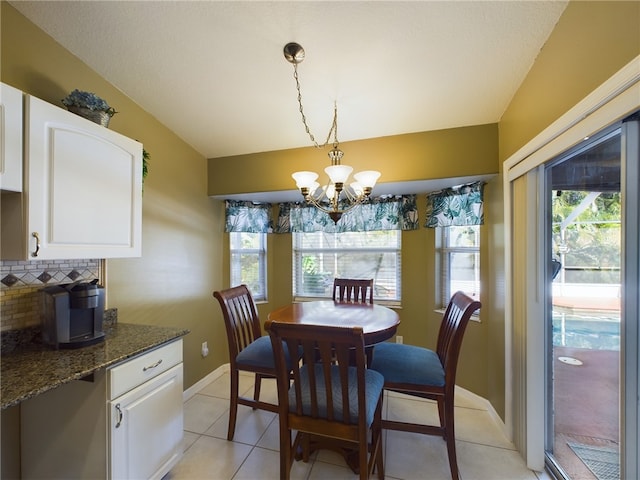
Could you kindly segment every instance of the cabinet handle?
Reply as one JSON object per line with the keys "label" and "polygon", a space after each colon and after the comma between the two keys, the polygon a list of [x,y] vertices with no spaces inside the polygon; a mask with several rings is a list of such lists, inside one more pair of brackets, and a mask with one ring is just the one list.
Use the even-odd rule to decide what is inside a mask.
{"label": "cabinet handle", "polygon": [[40,246],[40,241],[38,232],[32,232],[32,238],[33,236],[36,240],[36,248],[34,252],[32,252],[31,256],[33,257],[37,257],[39,252]]}
{"label": "cabinet handle", "polygon": [[153,364],[148,366],[145,366],[143,369],[143,371],[146,371],[155,368],[161,364],[162,363],[162,359],[159,360]]}
{"label": "cabinet handle", "polygon": [[115,405],[115,408],[118,414],[118,419],[116,423],[115,428],[119,428],[119,427],[121,424],[123,417],[123,413],[121,409],[120,405],[119,403]]}

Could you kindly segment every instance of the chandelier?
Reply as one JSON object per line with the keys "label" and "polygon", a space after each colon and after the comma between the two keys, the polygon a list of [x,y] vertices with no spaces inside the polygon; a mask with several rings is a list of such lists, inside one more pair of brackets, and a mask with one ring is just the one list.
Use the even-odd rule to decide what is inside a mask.
{"label": "chandelier", "polygon": [[325,142],[321,145],[317,143],[307,123],[302,104],[302,99],[297,67],[304,59],[305,55],[304,49],[298,43],[288,43],[284,48],[284,55],[287,61],[293,64],[299,109],[304,127],[312,142],[316,148],[323,148],[328,145],[333,134],[332,148],[328,153],[331,165],[323,169],[330,179],[322,188],[317,180],[319,176],[317,173],[309,171],[301,171],[291,174],[297,186],[307,203],[328,214],[336,224],[344,213],[356,206],[368,200],[372,190],[381,174],[377,171],[372,170],[359,172],[354,174],[354,182],[347,184],[353,168],[340,162],[344,154],[340,149],[337,134],[337,105],[334,104],[334,112],[333,121]]}

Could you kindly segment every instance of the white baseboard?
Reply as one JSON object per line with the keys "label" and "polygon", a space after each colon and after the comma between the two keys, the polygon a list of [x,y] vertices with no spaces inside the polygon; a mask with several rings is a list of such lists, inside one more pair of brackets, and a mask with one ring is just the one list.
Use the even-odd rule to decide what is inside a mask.
{"label": "white baseboard", "polygon": [[196,394],[200,390],[209,383],[210,383],[229,371],[230,367],[230,363],[227,363],[222,365],[213,371],[208,374],[200,380],[183,392],[183,402],[188,400]]}

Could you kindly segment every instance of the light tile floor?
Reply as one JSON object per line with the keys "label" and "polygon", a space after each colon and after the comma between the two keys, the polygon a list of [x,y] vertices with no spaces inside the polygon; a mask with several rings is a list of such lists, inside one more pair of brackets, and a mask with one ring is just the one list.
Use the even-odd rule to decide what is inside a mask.
{"label": "light tile floor", "polygon": [[[239,406],[235,436],[232,442],[226,440],[229,406],[229,374],[224,373],[187,400],[184,405],[184,457],[162,480],[198,479],[237,480],[279,479],[279,441],[278,422],[275,414]],[[462,480],[534,480],[551,478],[545,473],[531,471],[481,403],[471,396],[462,394],[456,397],[456,428],[458,463]],[[383,440],[386,479],[416,479],[451,480],[444,440],[438,437],[385,430]],[[342,457],[332,451],[320,451],[307,463],[295,461],[291,473],[291,479],[353,479],[358,478],[346,465]],[[383,414],[387,418],[408,419],[436,419],[437,409],[433,402],[396,394],[386,394]],[[272,402],[277,398],[275,381],[265,380],[262,387],[261,399]],[[241,375],[241,390],[250,397],[254,377]]]}

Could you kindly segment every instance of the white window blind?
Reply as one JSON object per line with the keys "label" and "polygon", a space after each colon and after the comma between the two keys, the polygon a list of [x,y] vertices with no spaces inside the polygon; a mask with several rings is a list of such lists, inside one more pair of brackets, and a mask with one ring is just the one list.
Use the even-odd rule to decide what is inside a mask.
{"label": "white window blind", "polygon": [[231,286],[236,286],[242,284],[246,284],[255,300],[266,300],[266,233],[230,232],[230,239],[231,274],[230,276]]}
{"label": "white window blind", "polygon": [[462,291],[475,299],[479,299],[480,291],[480,225],[460,226],[438,227],[439,235],[439,241],[437,245],[437,252],[440,274],[439,284],[440,304],[442,308],[446,307],[452,295],[457,291]]}
{"label": "white window blind", "polygon": [[334,277],[374,279],[374,300],[383,301],[399,302],[401,298],[401,231],[395,229],[389,231],[329,233],[322,232],[304,233],[293,233],[293,290],[295,298],[310,297],[331,297]]}

